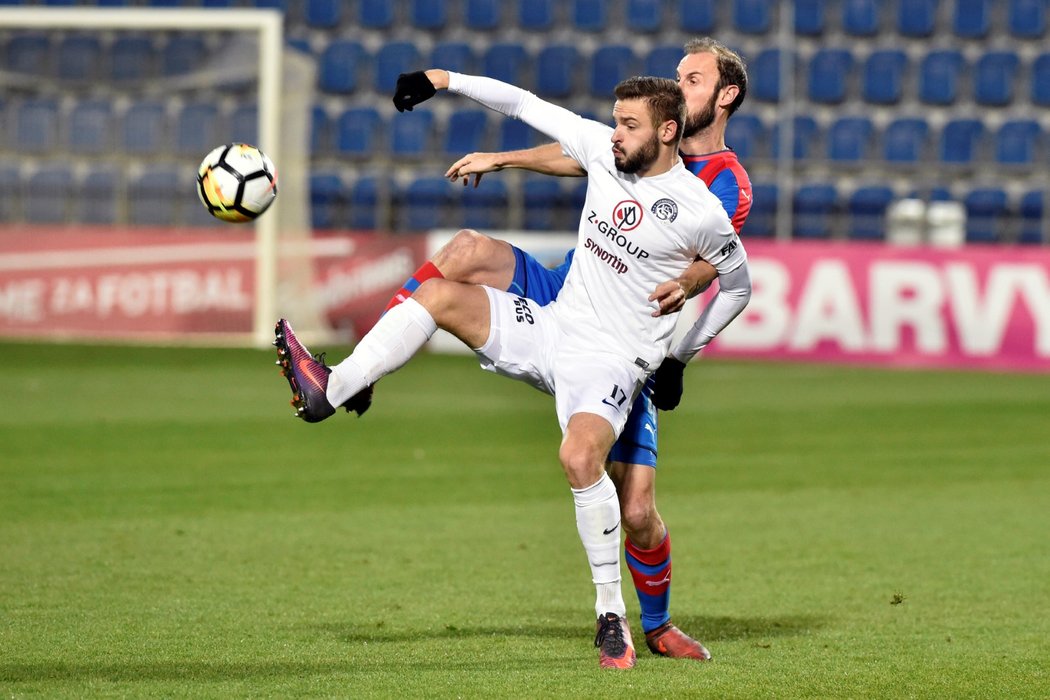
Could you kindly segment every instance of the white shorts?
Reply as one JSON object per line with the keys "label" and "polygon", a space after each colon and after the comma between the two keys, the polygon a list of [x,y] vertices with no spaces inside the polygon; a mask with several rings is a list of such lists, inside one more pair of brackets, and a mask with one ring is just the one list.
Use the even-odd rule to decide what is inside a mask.
{"label": "white shorts", "polygon": [[571,348],[582,344],[577,342],[566,343],[565,333],[554,310],[554,305],[539,306],[533,301],[517,295],[484,286],[490,305],[490,332],[486,344],[475,351],[483,369],[525,382],[540,390],[555,396],[558,419],[564,433],[570,416],[583,412],[599,415],[610,423],[615,435],[619,436],[629,415],[635,397],[643,385],[647,375],[643,369],[621,356],[606,352],[598,344],[583,351]]}

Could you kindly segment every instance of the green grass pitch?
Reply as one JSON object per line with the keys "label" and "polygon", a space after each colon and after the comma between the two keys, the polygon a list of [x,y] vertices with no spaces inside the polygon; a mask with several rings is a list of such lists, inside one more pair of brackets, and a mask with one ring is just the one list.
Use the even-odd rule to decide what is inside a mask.
{"label": "green grass pitch", "polygon": [[[707,644],[716,659],[708,664],[655,658],[643,646],[631,672],[599,672],[593,641],[593,592],[557,454],[559,435],[551,399],[525,386],[483,373],[470,358],[423,356],[378,385],[375,406],[362,420],[344,414],[314,427],[295,420],[272,354],[259,351],[58,346],[4,343],[0,468],[0,697],[379,697],[1046,698],[1050,690],[1050,376],[908,371],[704,361],[689,368],[684,406],[662,418],[658,501],[674,540],[673,618]],[[624,589],[636,641],[641,637],[633,589]]]}

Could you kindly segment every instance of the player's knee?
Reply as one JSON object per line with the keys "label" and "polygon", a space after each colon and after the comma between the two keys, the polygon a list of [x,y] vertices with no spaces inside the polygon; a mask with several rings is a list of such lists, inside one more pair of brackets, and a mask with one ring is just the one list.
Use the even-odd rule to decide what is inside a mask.
{"label": "player's knee", "polygon": [[483,268],[487,247],[493,242],[488,237],[470,229],[462,229],[434,255],[432,262],[442,273],[446,279],[463,282],[473,282],[473,277]]}
{"label": "player's knee", "polygon": [[585,488],[597,482],[602,476],[604,464],[604,459],[588,446],[567,440],[563,443],[559,452],[559,457],[568,480],[572,488]]}

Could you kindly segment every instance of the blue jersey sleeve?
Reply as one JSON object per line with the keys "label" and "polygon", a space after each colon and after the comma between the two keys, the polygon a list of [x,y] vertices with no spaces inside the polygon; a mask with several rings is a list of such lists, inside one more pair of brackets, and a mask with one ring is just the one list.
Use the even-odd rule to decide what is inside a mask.
{"label": "blue jersey sleeve", "polygon": [[719,173],[711,182],[709,186],[709,190],[718,197],[730,219],[732,220],[739,205],[740,197],[740,187],[736,176],[731,169],[727,168]]}

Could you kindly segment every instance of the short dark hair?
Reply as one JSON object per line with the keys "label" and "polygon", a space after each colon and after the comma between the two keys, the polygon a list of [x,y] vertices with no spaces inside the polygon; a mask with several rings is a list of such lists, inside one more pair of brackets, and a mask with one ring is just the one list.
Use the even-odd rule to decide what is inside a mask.
{"label": "short dark hair", "polygon": [[646,101],[655,127],[670,119],[676,123],[678,137],[681,137],[686,111],[685,98],[679,86],[675,81],[665,78],[646,76],[626,78],[615,87],[614,94],[618,100],[641,99]]}
{"label": "short dark hair", "polygon": [[711,37],[702,37],[689,40],[684,47],[685,54],[710,53],[715,54],[719,76],[716,92],[730,85],[736,85],[739,89],[739,93],[732,103],[726,108],[730,116],[738,109],[743,102],[747,92],[748,80],[746,65],[742,57],[737,53]]}

